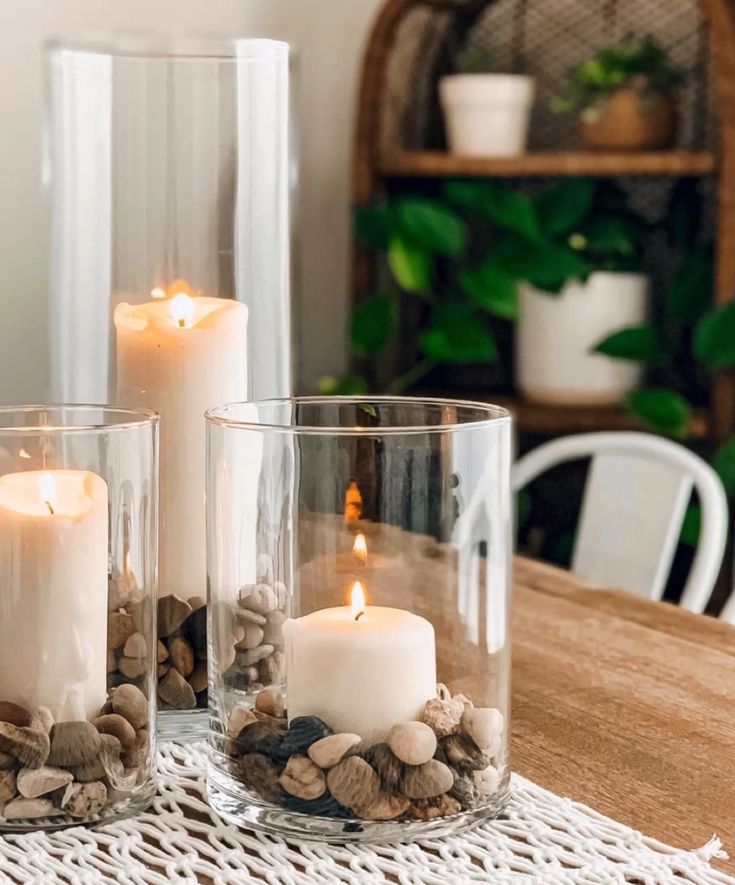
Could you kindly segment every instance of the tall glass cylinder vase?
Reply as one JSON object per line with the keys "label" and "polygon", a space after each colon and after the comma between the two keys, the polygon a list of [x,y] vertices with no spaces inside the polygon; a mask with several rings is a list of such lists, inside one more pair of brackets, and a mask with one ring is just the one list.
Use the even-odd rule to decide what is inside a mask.
{"label": "tall glass cylinder vase", "polygon": [[108,819],[144,809],[154,796],[156,639],[155,630],[158,419],[154,414],[96,406],[32,406],[0,409],[0,832],[65,826]]}
{"label": "tall glass cylinder vase", "polygon": [[382,398],[310,398],[234,405],[208,412],[208,554],[212,656],[210,663],[211,751],[208,784],[210,803],[230,821],[287,835],[344,841],[410,839],[443,833],[503,810],[509,785],[509,595],[511,568],[510,419],[502,409],[476,403]]}
{"label": "tall glass cylinder vase", "polygon": [[255,40],[182,40],[170,44],[151,37],[117,37],[51,45],[47,52],[49,93],[48,134],[53,226],[51,349],[53,398],[73,402],[101,401],[157,410],[161,417],[160,564],[158,626],[163,647],[158,692],[160,708],[179,715],[161,717],[162,732],[173,737],[192,736],[207,724],[196,712],[206,707],[205,429],[203,412],[215,404],[253,397],[289,395],[290,380],[288,46],[279,42]]}

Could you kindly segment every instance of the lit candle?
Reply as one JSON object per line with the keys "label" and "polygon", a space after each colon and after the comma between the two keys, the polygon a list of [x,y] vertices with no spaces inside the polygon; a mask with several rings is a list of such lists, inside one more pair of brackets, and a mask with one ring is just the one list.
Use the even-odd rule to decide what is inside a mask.
{"label": "lit candle", "polygon": [[436,696],[435,636],[432,625],[422,617],[400,609],[365,605],[363,588],[359,581],[354,583],[351,606],[323,609],[297,619],[287,620],[283,626],[286,660],[288,711],[290,719],[306,715],[318,715],[336,732],[356,733],[369,743],[385,740],[390,729],[397,723],[418,719],[427,700]]}
{"label": "lit candle", "polygon": [[31,710],[43,705],[49,708],[57,721],[87,719],[97,716],[106,699],[108,520],[108,498],[106,481],[92,472],[71,470],[14,472],[0,477],[0,572],[4,577],[0,592],[0,700],[9,700]]}
{"label": "lit candle", "polygon": [[356,562],[359,566],[365,566],[367,562],[367,543],[364,534],[360,532],[356,536],[353,545],[353,555]]}
{"label": "lit candle", "polygon": [[204,595],[206,586],[205,495],[205,411],[216,404],[247,400],[247,309],[243,304],[224,298],[192,297],[187,287],[179,283],[167,291],[154,289],[151,302],[136,305],[119,304],[114,315],[117,338],[117,395],[119,404],[154,409],[161,415],[160,448],[160,489],[159,596],[174,594],[184,599]]}

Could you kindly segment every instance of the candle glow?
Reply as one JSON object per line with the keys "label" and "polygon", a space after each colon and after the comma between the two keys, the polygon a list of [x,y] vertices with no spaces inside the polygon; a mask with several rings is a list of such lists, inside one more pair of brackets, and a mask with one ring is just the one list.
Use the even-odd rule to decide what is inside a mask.
{"label": "candle glow", "polygon": [[191,328],[193,322],[195,311],[195,304],[192,298],[188,295],[184,293],[179,293],[171,299],[169,308],[171,316],[180,328]]}
{"label": "candle glow", "polygon": [[352,616],[355,621],[359,621],[365,614],[365,607],[366,607],[364,590],[360,582],[356,581],[352,587],[351,596],[351,608]]}
{"label": "candle glow", "polygon": [[367,561],[367,545],[365,535],[361,532],[356,535],[353,545],[353,554],[359,565],[364,566]]}

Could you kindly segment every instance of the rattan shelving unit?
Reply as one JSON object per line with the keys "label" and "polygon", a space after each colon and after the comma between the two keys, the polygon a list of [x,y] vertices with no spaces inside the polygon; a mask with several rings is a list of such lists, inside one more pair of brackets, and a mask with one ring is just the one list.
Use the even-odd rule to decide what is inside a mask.
{"label": "rattan shelving unit", "polygon": [[[706,215],[716,237],[716,299],[720,304],[735,297],[735,3],[728,0],[412,0],[387,0],[374,23],[364,60],[359,97],[353,176],[354,203],[364,203],[400,181],[464,176],[524,179],[573,175],[587,175],[625,180],[651,215],[662,214],[663,195],[677,178],[697,178],[706,200]],[[677,145],[670,151],[616,153],[583,151],[575,143],[574,124],[549,112],[549,102],[570,66],[631,31],[652,32],[689,76],[679,98],[680,125]],[[442,122],[436,96],[439,77],[452,70],[458,48],[469,45],[489,52],[503,70],[532,73],[536,78],[538,93],[527,155],[512,158],[478,159],[453,156],[445,151]],[[511,397],[504,400],[514,409],[521,430],[548,435],[590,429],[624,429],[632,422],[621,410],[538,406]],[[735,428],[735,377],[724,373],[714,380],[709,407],[696,413],[694,436],[725,439]],[[355,244],[352,294],[356,304],[373,290],[376,277],[375,258]],[[457,395],[458,390],[434,392]]]}

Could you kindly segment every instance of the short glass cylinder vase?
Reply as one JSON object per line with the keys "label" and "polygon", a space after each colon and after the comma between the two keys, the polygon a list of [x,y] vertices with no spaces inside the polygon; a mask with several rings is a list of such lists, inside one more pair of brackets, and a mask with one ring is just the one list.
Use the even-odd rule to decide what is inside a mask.
{"label": "short glass cylinder vase", "polygon": [[288,836],[338,841],[404,840],[446,833],[502,810],[509,792],[509,600],[511,573],[510,416],[503,410],[486,404],[392,398],[305,398],[224,406],[208,412],[208,557],[211,652],[209,802],[227,820]]}
{"label": "short glass cylinder vase", "polygon": [[0,832],[56,828],[120,817],[145,809],[154,796],[157,642],[155,631],[158,418],[152,413],[113,409],[101,406],[34,406],[0,410]]}
{"label": "short glass cylinder vase", "polygon": [[204,410],[222,402],[291,394],[289,168],[288,45],[268,40],[201,40],[114,36],[51,44],[47,53],[49,90],[48,135],[53,228],[51,326],[52,397],[61,402],[104,402],[153,409],[161,415],[159,626],[169,665],[159,682],[159,707],[173,715],[159,718],[161,734],[172,739],[206,734],[207,684],[201,662],[206,660],[205,449]]}

